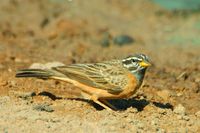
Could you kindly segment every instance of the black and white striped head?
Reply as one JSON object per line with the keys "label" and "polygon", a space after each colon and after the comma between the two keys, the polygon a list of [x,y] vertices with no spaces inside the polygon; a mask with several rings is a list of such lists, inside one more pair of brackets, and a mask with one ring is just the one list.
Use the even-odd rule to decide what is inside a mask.
{"label": "black and white striped head", "polygon": [[122,62],[123,66],[129,70],[130,71],[132,72],[130,73],[135,73],[143,70],[145,71],[147,67],[149,67],[151,65],[147,56],[143,54],[134,54],[136,55],[129,56],[123,59]]}

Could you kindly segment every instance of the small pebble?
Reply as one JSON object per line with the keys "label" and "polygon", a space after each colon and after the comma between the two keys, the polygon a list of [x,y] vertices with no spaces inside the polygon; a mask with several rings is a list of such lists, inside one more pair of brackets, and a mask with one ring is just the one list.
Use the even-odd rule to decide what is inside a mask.
{"label": "small pebble", "polygon": [[8,72],[12,72],[13,70],[10,68],[8,68]]}
{"label": "small pebble", "polygon": [[159,114],[163,114],[163,115],[167,114],[168,109],[167,111],[167,109],[158,108],[157,110]]}
{"label": "small pebble", "polygon": [[177,93],[178,98],[179,97],[183,95],[183,93]]}
{"label": "small pebble", "polygon": [[60,62],[49,62],[45,64],[39,63],[34,63],[28,68],[35,69],[49,69],[53,67],[62,66],[66,65]]}
{"label": "small pebble", "polygon": [[190,120],[190,117],[188,116],[183,116],[182,119],[188,121]]}
{"label": "small pebble", "polygon": [[126,110],[128,113],[137,113],[138,112],[137,108],[136,108],[131,107]]}
{"label": "small pebble", "polygon": [[180,104],[176,106],[175,107],[173,111],[175,114],[181,115],[185,115],[186,113],[185,107],[181,104]]}

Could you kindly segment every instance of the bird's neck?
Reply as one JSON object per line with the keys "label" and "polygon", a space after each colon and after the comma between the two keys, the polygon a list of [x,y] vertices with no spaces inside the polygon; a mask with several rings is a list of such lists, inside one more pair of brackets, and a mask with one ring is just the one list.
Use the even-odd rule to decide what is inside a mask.
{"label": "bird's neck", "polygon": [[136,71],[131,72],[136,76],[136,77],[140,84],[142,84],[146,70],[146,68]]}

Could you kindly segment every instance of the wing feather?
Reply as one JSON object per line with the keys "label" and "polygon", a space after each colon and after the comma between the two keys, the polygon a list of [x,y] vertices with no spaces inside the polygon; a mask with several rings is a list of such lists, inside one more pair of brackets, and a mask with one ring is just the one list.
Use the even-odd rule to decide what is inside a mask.
{"label": "wing feather", "polygon": [[[121,92],[128,81],[127,80],[125,76],[124,78],[123,67],[122,70],[123,71],[115,71],[115,67],[121,67],[123,66],[115,66],[120,63],[112,64],[108,62],[103,62],[105,63],[87,64],[75,64],[66,66],[62,66],[53,68],[55,70],[65,75],[71,79],[73,79],[79,82],[89,86],[101,89],[104,89],[112,93],[117,93]],[[120,81],[125,81],[123,82]]]}

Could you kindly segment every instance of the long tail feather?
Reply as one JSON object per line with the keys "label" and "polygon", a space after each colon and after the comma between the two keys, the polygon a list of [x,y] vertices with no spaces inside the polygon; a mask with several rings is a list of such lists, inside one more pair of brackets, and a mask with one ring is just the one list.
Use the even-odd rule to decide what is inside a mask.
{"label": "long tail feather", "polygon": [[17,71],[16,76],[17,77],[33,77],[45,79],[51,78],[50,77],[55,75],[55,73],[49,70],[35,69],[24,69]]}

